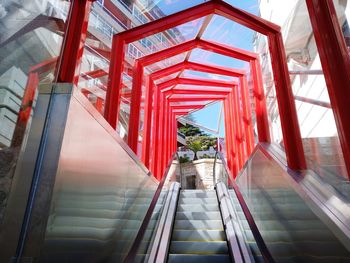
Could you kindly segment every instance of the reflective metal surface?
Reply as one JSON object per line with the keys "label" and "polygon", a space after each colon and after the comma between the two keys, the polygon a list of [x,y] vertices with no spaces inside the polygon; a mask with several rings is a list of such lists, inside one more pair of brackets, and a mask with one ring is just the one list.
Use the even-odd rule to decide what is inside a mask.
{"label": "reflective metal surface", "polygon": [[[283,260],[287,262],[318,262],[322,261],[341,262],[346,262],[350,260],[350,251],[345,247],[348,247],[349,240],[339,240],[337,234],[333,232],[334,230],[323,218],[315,214],[312,206],[305,196],[302,199],[300,195],[306,195],[301,191],[296,192],[295,187],[291,181],[285,178],[290,177],[271,157],[269,159],[258,147],[252,157],[248,162],[246,168],[237,180],[237,183],[248,205],[250,211],[269,250],[276,261]],[[326,188],[327,184],[320,187]]]}
{"label": "reflective metal surface", "polygon": [[100,116],[94,107],[80,94],[76,91],[71,101],[60,157],[59,164],[45,237],[45,243],[42,249],[41,262],[94,262],[109,261],[120,262],[125,256],[138,232],[158,185],[155,179],[149,176],[144,168],[136,163],[120,144],[110,127]]}

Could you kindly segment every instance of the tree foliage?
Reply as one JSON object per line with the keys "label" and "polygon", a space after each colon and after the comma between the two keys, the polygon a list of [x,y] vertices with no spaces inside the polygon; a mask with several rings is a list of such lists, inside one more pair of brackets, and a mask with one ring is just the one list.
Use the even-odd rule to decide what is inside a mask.
{"label": "tree foliage", "polygon": [[194,126],[189,124],[187,124],[184,126],[179,128],[179,131],[187,137],[192,136],[196,136],[207,135],[197,127]]}
{"label": "tree foliage", "polygon": [[196,153],[196,152],[201,151],[209,150],[209,149],[211,146],[215,148],[216,146],[216,139],[217,138],[206,135],[204,136],[191,136],[187,138],[186,137],[187,143],[187,147]]}

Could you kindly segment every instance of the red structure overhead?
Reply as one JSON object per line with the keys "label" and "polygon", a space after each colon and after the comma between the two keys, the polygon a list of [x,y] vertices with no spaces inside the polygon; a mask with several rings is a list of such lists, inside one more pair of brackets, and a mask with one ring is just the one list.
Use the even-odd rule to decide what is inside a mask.
{"label": "red structure overhead", "polygon": [[[120,101],[120,92],[124,59],[125,46],[132,42],[199,18],[215,14],[222,16],[263,34],[268,37],[273,71],[280,114],[283,137],[289,167],[296,170],[305,169],[306,165],[291,86],[282,39],[279,27],[258,17],[236,8],[222,1],[214,0],[208,2],[135,28],[125,31],[114,36],[111,57],[111,61],[107,94],[105,116],[112,126],[116,127]],[[134,71],[128,139],[130,147],[136,152],[139,134],[139,124],[141,103],[142,83],[144,72],[144,67],[195,48],[199,48],[249,62],[254,85],[254,94],[256,101],[256,112],[259,140],[263,142],[270,142],[270,138],[267,117],[266,106],[259,60],[257,54],[224,45],[198,39],[195,39],[135,60]],[[232,149],[237,146],[238,165],[241,166],[246,154],[241,145],[243,130],[243,125],[239,116],[241,96],[247,96],[247,82],[242,78],[240,82],[241,94],[234,92],[230,93],[227,104],[230,109],[225,116],[236,121],[229,130],[235,132],[235,138],[231,138]],[[161,116],[160,123],[165,124],[165,135],[160,128],[160,140],[168,139],[166,133],[169,125],[165,115],[170,113],[167,108],[167,103],[173,101],[172,97],[166,97],[148,91],[146,98],[149,110],[151,106],[150,102],[154,95],[154,101],[153,113],[157,119],[157,115]],[[151,77],[147,77],[146,90],[155,87]],[[247,122],[249,120],[247,103],[243,111]],[[175,72],[182,67],[178,65],[171,68],[166,72]],[[225,97],[211,95],[213,100],[225,99]],[[153,76],[158,77],[165,74],[165,70]],[[174,85],[178,84],[179,79],[169,81]],[[192,99],[189,97],[184,97],[181,102]],[[187,61],[184,67],[190,67]],[[198,101],[204,98],[198,96]],[[207,72],[213,68],[206,68]]]}
{"label": "red structure overhead", "polygon": [[[280,28],[276,25],[232,6],[220,0],[213,0],[208,2],[118,34],[113,37],[112,53],[106,52],[105,56],[111,59],[108,87],[104,113],[106,118],[112,126],[116,127],[120,101],[120,91],[122,87],[121,74],[123,70],[125,49],[127,44],[202,17],[206,17],[196,39],[180,44],[157,53],[164,59],[196,48],[200,48],[228,56],[235,57],[233,48],[225,45],[204,41],[200,39],[213,14],[217,14],[231,20],[267,36],[270,52],[283,134],[283,139],[289,167],[298,170],[306,167],[290,82]],[[350,62],[346,46],[337,20],[333,1],[329,0],[322,1],[306,0],[307,5],[326,81],[331,103],[324,106],[333,109],[344,157],[349,175],[350,173],[350,133],[348,97]],[[61,54],[61,58],[57,66],[58,82],[76,82],[76,73],[79,69],[80,61],[86,34],[88,16],[92,0],[81,0],[73,3],[67,24],[67,28]],[[160,109],[159,101],[169,102],[176,101],[175,97],[171,96],[164,98],[157,93],[147,92],[153,89],[154,85],[153,81],[163,76],[189,69],[216,74],[215,70],[221,70],[220,74],[229,76],[231,69],[227,70],[216,66],[206,65],[186,61],[152,73],[146,77],[147,85],[145,102],[145,123],[152,118],[157,118],[164,109]],[[253,78],[255,103],[259,141],[269,142],[269,130],[266,115],[265,97],[263,91],[261,71],[258,56],[250,51],[235,55],[250,63],[250,72]],[[249,112],[250,103],[244,104],[243,97],[248,98],[247,81],[242,71],[239,83],[241,110],[244,124],[251,122]],[[224,100],[226,112],[225,117],[231,119],[237,114],[230,111],[237,108],[237,99],[231,100],[220,95],[211,95],[207,97],[197,97],[197,101]],[[135,88],[132,94],[133,114],[138,117],[141,99],[137,99],[139,94]],[[131,118],[133,129],[129,129],[132,134],[133,142],[137,141],[139,121]],[[142,80],[144,66],[141,62],[142,57],[135,67],[135,76],[138,69]],[[233,123],[227,123],[225,129],[239,134]],[[106,74],[101,71],[89,72],[88,76],[93,78]],[[192,101],[193,94],[182,98],[181,103]],[[226,146],[233,151],[238,144],[232,141]],[[37,81],[33,75],[30,80],[33,84]],[[102,112],[102,104],[99,100],[99,106]],[[132,84],[137,87],[140,83],[136,82]],[[232,101],[236,101],[235,105],[229,105]],[[246,135],[250,130],[245,128]],[[306,98],[297,98],[304,101]]]}

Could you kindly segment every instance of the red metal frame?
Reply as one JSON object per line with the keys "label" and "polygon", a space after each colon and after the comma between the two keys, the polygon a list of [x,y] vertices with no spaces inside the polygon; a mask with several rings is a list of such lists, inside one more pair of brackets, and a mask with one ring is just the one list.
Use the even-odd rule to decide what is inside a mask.
{"label": "red metal frame", "polygon": [[57,82],[64,83],[72,83],[77,84],[79,76],[79,71],[84,48],[84,44],[86,39],[88,25],[88,21],[91,7],[92,3],[96,0],[81,0],[77,1],[73,1],[70,10],[69,19],[67,23],[67,29],[65,35],[65,40],[63,44],[61,56],[60,55],[61,60],[59,66],[57,77]]}
{"label": "red metal frame", "polygon": [[[144,114],[145,117],[144,122],[144,133],[142,145],[142,159],[146,166],[149,167],[149,155],[151,127],[151,117],[152,113],[150,109],[151,109],[149,105],[152,105],[153,87],[154,84],[152,80],[148,79],[150,84],[146,85],[146,104]],[[201,80],[180,78],[176,80],[177,83],[204,86],[219,86],[232,88],[236,86],[236,82],[233,84],[228,82],[216,81]],[[183,89],[179,90],[173,90],[172,93],[175,94],[203,94],[203,93],[215,95],[226,94],[230,91],[215,91],[205,90],[199,91],[201,90],[187,89]],[[157,89],[161,90],[168,87],[168,85],[174,85],[169,82],[167,82],[157,85]],[[129,140],[129,146],[136,152],[137,150],[137,142],[131,147]],[[138,138],[138,131],[137,136]]]}
{"label": "red metal frame", "polygon": [[319,52],[321,62],[334,115],[335,121],[337,126],[338,134],[347,170],[348,176],[350,179],[350,109],[349,105],[350,91],[350,58],[337,16],[333,1],[329,0],[320,1],[310,0],[306,0],[309,14],[314,33],[315,39]]}
{"label": "red metal frame", "polygon": [[[116,126],[120,100],[119,95],[123,66],[125,48],[126,44],[130,43],[179,25],[199,18],[205,16],[215,14],[223,16],[258,32],[268,36],[273,71],[275,79],[276,89],[281,119],[282,130],[284,139],[288,164],[291,169],[305,169],[306,165],[293,97],[288,72],[284,48],[280,31],[280,27],[272,23],[234,7],[222,1],[216,0],[208,2],[163,18],[149,23],[123,32],[114,36],[113,41],[109,79],[109,83],[107,92],[105,116],[112,126]],[[137,71],[140,73],[134,81],[136,89],[133,88],[133,95],[131,103],[131,109],[135,111],[130,117],[132,126],[130,131],[132,136],[132,146],[137,142],[139,118],[132,118],[139,116],[141,87],[137,87],[142,84],[142,71]],[[218,45],[207,42],[208,46],[202,48],[216,52],[216,47],[223,53],[230,51],[227,55],[232,52],[232,48],[222,45]],[[268,132],[266,125],[266,120],[263,122],[258,122],[258,128],[263,129],[263,133],[259,130],[259,135],[265,139],[265,141],[269,141]],[[255,59],[255,65],[253,68],[252,73],[259,71],[257,58],[254,54],[254,58],[248,58],[250,64]],[[255,92],[258,98],[264,99],[262,85]],[[257,118],[263,118],[267,119],[266,111],[261,109],[257,114]],[[171,56],[170,50],[179,49],[181,45],[179,45],[162,52],[167,57]],[[260,101],[257,106],[258,112],[260,106],[264,106]],[[257,81],[261,74],[252,78]],[[139,67],[137,62],[135,69]]]}
{"label": "red metal frame", "polygon": [[[257,122],[258,129],[258,133],[263,135],[260,138],[260,142],[269,142],[269,130],[268,121],[265,97],[263,94],[261,71],[259,73],[260,65],[256,63],[257,59],[257,55],[254,53],[240,49],[217,44],[212,42],[198,39],[195,39],[161,51],[145,56],[137,60],[134,67],[133,90],[133,94],[131,102],[131,111],[129,125],[129,130],[132,130],[132,136],[127,137],[131,139],[128,141],[129,145],[133,150],[136,149],[138,135],[139,117],[140,113],[139,108],[141,98],[143,69],[141,65],[144,67],[150,64],[161,61],[163,59],[183,53],[194,48],[202,48],[224,55],[250,62],[252,75],[253,75],[255,100],[256,98],[256,104],[262,107],[257,107],[258,113],[256,116],[261,120]],[[219,66],[216,72],[226,73],[229,73]],[[212,74],[216,70],[213,67],[206,69],[211,71]],[[230,75],[232,75],[234,71],[230,70]]]}
{"label": "red metal frame", "polygon": [[[167,113],[167,108],[166,106],[168,102],[173,102],[194,101],[207,101],[214,96],[212,96],[207,95],[195,98],[189,98],[173,99],[170,97],[166,99],[167,96],[173,92],[171,91],[161,92],[158,87],[156,89],[155,96],[160,97],[160,101],[157,105],[160,109],[159,114],[154,114],[155,119],[154,120],[155,127],[158,127],[158,129],[154,129],[154,136],[151,144],[153,145],[153,153],[152,160],[161,160],[157,162],[153,162],[153,165],[151,166],[151,170],[157,177],[162,174],[163,169],[164,169],[167,162],[167,158],[163,158],[168,155],[166,145],[167,147],[167,142],[166,138],[168,130],[167,121]],[[215,100],[220,99],[224,99],[225,95],[230,91],[226,91],[223,95],[214,97]],[[148,152],[149,152],[149,145],[143,145]],[[145,154],[149,159],[149,153]],[[183,115],[188,112],[182,112]],[[168,132],[171,133],[171,131]]]}

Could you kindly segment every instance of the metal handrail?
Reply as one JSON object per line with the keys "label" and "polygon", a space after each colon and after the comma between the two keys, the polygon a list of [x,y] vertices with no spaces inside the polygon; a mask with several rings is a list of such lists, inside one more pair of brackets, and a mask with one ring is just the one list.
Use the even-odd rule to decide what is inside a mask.
{"label": "metal handrail", "polygon": [[123,262],[126,263],[133,263],[137,254],[137,252],[142,241],[150,221],[153,214],[154,209],[158,201],[160,194],[162,190],[171,166],[174,159],[176,155],[176,153],[174,153],[171,159],[168,164],[167,168],[163,174],[163,178],[160,182],[149,207],[136,237],[128,253]]}
{"label": "metal handrail", "polygon": [[177,182],[173,182],[170,187],[167,196],[157,229],[155,235],[154,241],[152,243],[152,247],[149,254],[149,259],[148,257],[147,262],[152,263],[157,262],[161,263],[166,261],[167,256],[170,243],[170,240],[176,212],[180,189],[180,184]]}
{"label": "metal handrail", "polygon": [[[216,156],[219,156],[223,164],[223,166],[227,175],[227,179],[230,180],[230,183],[235,193],[246,219],[254,237],[254,238],[263,257],[265,262],[272,263],[276,262],[275,261],[272,256],[266,245],[265,241],[264,241],[251,213],[245,200],[242,194],[231,173],[228,169],[226,162],[221,152],[217,152]],[[216,165],[217,157],[214,161],[214,165]],[[214,171],[214,176],[215,174],[215,169]]]}

